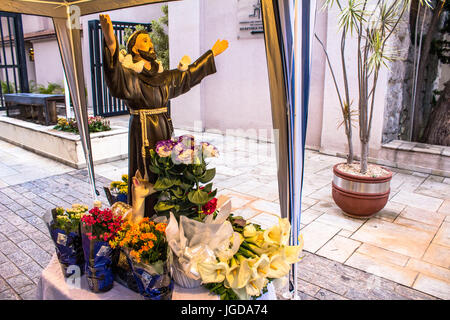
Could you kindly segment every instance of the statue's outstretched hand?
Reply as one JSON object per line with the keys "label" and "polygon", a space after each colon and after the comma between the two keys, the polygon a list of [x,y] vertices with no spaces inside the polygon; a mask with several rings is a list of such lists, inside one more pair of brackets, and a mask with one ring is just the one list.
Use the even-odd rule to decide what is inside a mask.
{"label": "statue's outstretched hand", "polygon": [[112,56],[113,55],[114,55],[116,47],[116,40],[113,27],[111,21],[111,20],[108,14],[100,14],[100,22],[106,44],[110,50]]}
{"label": "statue's outstretched hand", "polygon": [[228,41],[226,40],[222,40],[218,39],[212,48],[212,53],[213,51],[214,56],[216,56],[220,54],[225,51],[228,47]]}

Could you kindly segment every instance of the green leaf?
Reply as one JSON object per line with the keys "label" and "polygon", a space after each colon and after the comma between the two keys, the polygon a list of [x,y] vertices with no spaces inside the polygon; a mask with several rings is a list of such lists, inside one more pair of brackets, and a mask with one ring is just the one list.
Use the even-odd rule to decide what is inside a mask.
{"label": "green leaf", "polygon": [[189,180],[193,182],[197,181],[196,180],[196,177],[188,170],[187,169],[184,173],[184,177]]}
{"label": "green leaf", "polygon": [[184,191],[179,187],[178,187],[171,189],[171,190],[175,197],[179,198],[179,199],[183,197],[184,195]]}
{"label": "green leaf", "polygon": [[212,187],[213,183],[210,183],[205,186],[204,187],[202,190],[208,193],[211,192]]}
{"label": "green leaf", "polygon": [[156,174],[160,174],[161,172],[162,171],[158,168],[151,165],[149,167],[150,171]]}
{"label": "green leaf", "polygon": [[159,201],[154,207],[155,210],[158,211],[166,211],[171,209],[175,207],[175,205],[168,202],[163,201]]}
{"label": "green leaf", "polygon": [[188,197],[189,201],[197,205],[202,205],[206,204],[209,200],[208,199],[208,193],[199,189],[197,190],[191,190],[193,191],[189,192]]}
{"label": "green leaf", "polygon": [[199,178],[199,181],[202,183],[207,183],[211,181],[215,176],[216,172],[216,170],[217,169],[214,168],[206,170],[204,174]]}
{"label": "green leaf", "polygon": [[174,185],[174,181],[172,179],[165,177],[159,177],[154,186],[154,189],[158,191],[164,190],[169,188],[173,186]]}
{"label": "green leaf", "polygon": [[215,197],[217,193],[217,189],[216,189],[208,195],[208,201],[209,201]]}
{"label": "green leaf", "polygon": [[201,165],[194,165],[193,169],[193,173],[195,176],[200,177],[205,174],[205,168]]}

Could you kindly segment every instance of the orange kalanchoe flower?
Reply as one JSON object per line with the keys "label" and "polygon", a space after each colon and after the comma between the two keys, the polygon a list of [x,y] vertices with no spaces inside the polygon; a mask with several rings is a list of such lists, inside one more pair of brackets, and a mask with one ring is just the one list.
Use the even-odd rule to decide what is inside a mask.
{"label": "orange kalanchoe flower", "polygon": [[144,218],[138,224],[127,222],[121,227],[123,227],[120,233],[118,233],[116,237],[110,241],[110,244],[115,247],[130,248],[130,257],[137,262],[149,263],[150,264],[160,260],[167,260],[167,248],[168,250],[167,241],[165,235],[166,223],[158,223],[156,224],[148,218]]}

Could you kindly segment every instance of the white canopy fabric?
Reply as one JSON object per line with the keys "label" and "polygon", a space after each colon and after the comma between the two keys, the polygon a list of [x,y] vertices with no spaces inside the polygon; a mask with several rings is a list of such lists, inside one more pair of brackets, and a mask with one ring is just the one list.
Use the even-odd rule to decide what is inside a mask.
{"label": "white canopy fabric", "polygon": [[0,4],[0,11],[5,11],[50,17],[53,18],[67,18],[67,11],[70,6],[77,6],[80,10],[79,12],[81,16],[96,13],[136,6],[153,3],[164,2],[167,1],[155,0],[2,0]]}

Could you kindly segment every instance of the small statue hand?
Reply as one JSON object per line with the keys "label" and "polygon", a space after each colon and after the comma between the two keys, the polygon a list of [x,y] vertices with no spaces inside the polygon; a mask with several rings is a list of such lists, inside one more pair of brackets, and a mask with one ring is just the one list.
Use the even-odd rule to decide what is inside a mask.
{"label": "small statue hand", "polygon": [[108,14],[100,14],[100,22],[106,44],[110,50],[112,55],[114,54],[116,47],[116,40],[113,27],[111,21],[111,20]]}
{"label": "small statue hand", "polygon": [[226,40],[219,40],[221,39],[217,40],[212,49],[214,56],[216,56],[220,54],[225,51],[228,47],[228,41]]}

